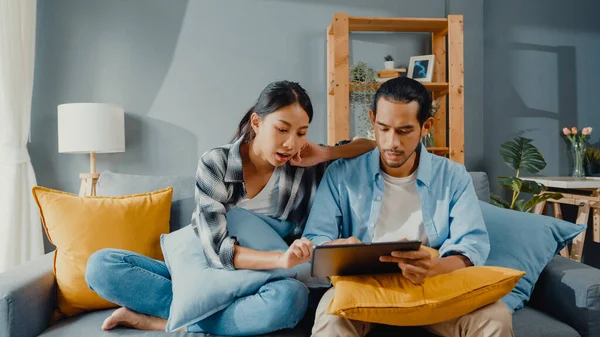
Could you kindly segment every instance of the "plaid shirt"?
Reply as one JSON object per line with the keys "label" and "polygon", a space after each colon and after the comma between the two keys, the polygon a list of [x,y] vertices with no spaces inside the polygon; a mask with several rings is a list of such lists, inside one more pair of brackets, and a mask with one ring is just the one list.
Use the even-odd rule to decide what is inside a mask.
{"label": "plaid shirt", "polygon": [[[195,199],[197,205],[192,218],[191,224],[196,234],[201,240],[208,263],[211,267],[230,270],[235,270],[233,262],[234,252],[234,245],[238,243],[237,237],[228,235],[226,213],[247,195],[244,186],[242,160],[240,152],[241,139],[233,143],[212,149],[203,155],[199,161],[196,177]],[[322,163],[312,167],[301,167],[291,166],[288,161],[285,165],[279,180],[279,194],[276,214],[272,217],[282,220],[288,220],[295,223],[294,236],[300,236],[307,220],[309,211],[319,183],[329,163]]]}

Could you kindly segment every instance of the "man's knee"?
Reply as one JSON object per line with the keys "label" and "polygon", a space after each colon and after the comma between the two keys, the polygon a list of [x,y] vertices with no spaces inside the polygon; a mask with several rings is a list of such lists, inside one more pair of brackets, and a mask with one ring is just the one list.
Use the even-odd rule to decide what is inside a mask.
{"label": "man's knee", "polygon": [[370,328],[370,324],[364,322],[354,321],[335,315],[327,314],[327,309],[334,296],[334,288],[330,288],[323,296],[316,311],[315,320],[312,331],[312,337],[339,336],[365,336],[368,332]]}
{"label": "man's knee", "polygon": [[479,319],[488,321],[488,322],[511,328],[512,328],[512,313],[504,303],[500,300],[482,308],[475,312],[478,312]]}
{"label": "man's knee", "polygon": [[504,303],[500,300],[487,306],[480,308],[469,315],[466,324],[467,330],[473,330],[474,334],[468,333],[469,336],[476,336],[481,335],[481,332],[488,336],[492,336],[505,337],[514,336],[512,325],[512,313]]}

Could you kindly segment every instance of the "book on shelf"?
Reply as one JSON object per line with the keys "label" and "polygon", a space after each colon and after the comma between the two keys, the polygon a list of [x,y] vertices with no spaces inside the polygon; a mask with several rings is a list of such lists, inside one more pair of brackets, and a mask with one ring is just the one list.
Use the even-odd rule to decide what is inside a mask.
{"label": "book on shelf", "polygon": [[394,69],[389,69],[377,71],[377,75],[381,78],[393,78],[400,77],[402,73],[406,73],[406,68],[398,68]]}

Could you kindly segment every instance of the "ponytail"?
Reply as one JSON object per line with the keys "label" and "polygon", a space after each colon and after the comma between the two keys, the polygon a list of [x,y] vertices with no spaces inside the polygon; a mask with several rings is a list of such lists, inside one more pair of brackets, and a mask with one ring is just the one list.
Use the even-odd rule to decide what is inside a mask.
{"label": "ponytail", "polygon": [[251,141],[255,137],[255,133],[251,126],[250,122],[251,116],[254,111],[254,107],[251,107],[239,123],[237,130],[231,142],[234,142],[239,139],[243,138],[242,142],[247,143]]}

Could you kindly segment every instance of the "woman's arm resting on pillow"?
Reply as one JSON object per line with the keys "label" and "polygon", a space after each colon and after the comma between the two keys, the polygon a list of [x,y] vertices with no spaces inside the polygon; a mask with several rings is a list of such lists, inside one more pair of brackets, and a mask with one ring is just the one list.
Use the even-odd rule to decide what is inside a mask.
{"label": "woman's arm resting on pillow", "polygon": [[236,269],[267,270],[282,268],[288,269],[300,264],[307,262],[311,259],[312,255],[313,243],[306,239],[300,239],[294,241],[286,252],[269,252],[259,251],[235,245],[234,264]]}

